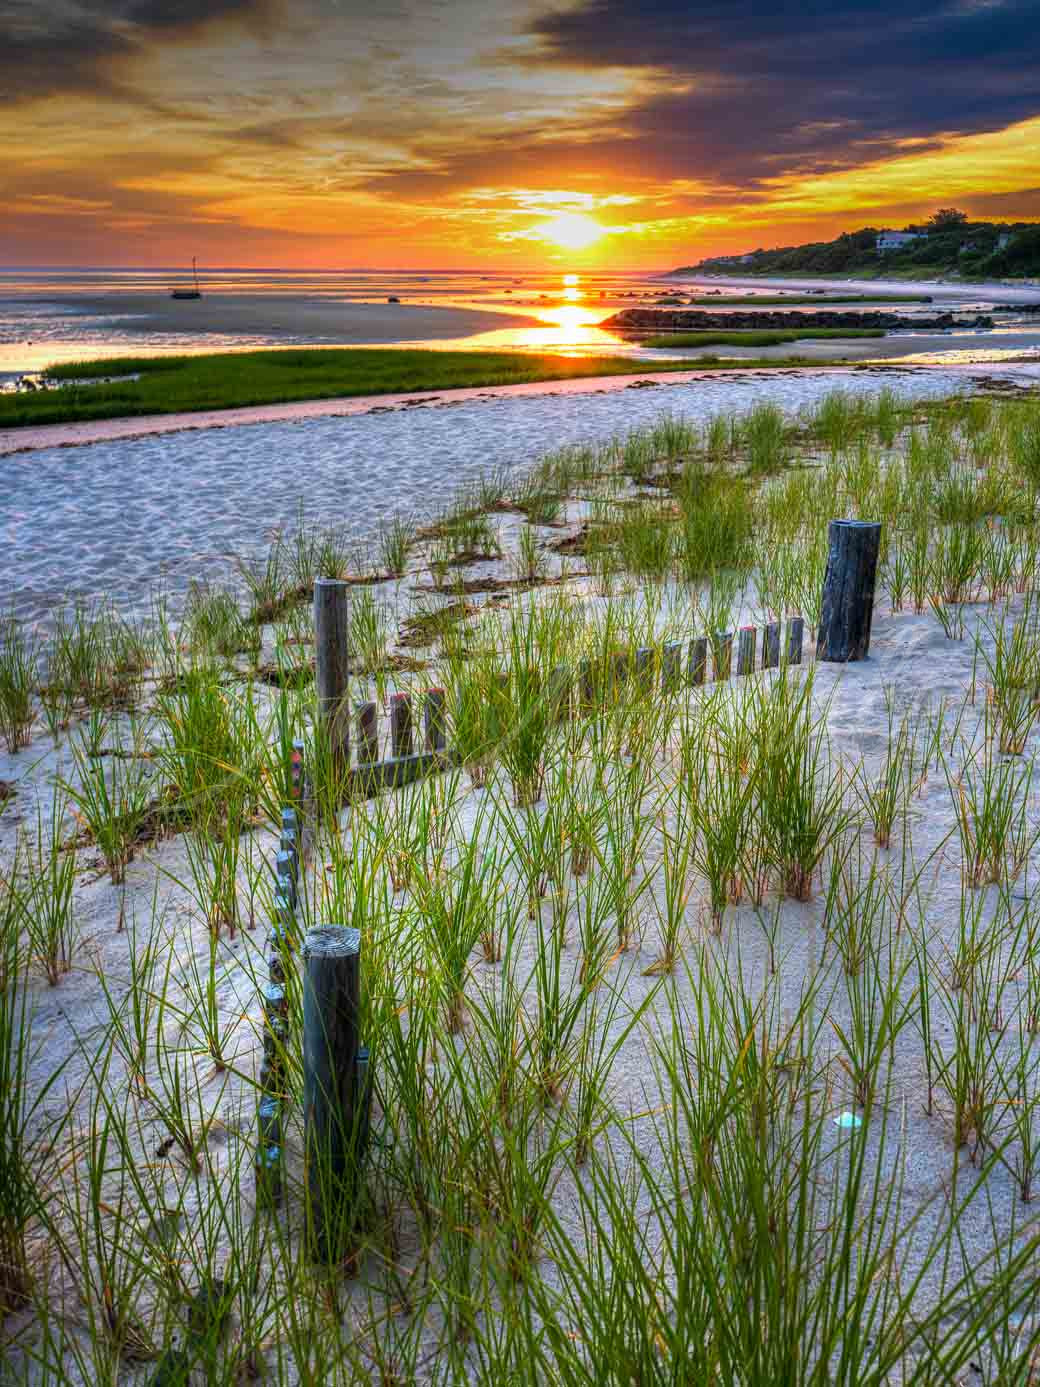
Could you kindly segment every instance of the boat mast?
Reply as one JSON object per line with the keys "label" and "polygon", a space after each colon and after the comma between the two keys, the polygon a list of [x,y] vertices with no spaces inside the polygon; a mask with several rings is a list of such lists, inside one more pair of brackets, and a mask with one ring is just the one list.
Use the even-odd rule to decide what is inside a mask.
{"label": "boat mast", "polygon": [[199,293],[196,263],[196,257],[193,256],[192,264],[193,268],[193,273],[194,285],[196,293]]}

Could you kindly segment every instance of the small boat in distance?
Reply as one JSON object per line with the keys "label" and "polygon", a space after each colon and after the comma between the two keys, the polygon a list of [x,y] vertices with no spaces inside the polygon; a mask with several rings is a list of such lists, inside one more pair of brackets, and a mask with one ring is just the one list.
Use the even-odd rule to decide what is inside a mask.
{"label": "small boat in distance", "polygon": [[170,296],[173,300],[192,300],[201,299],[202,295],[198,283],[198,279],[196,265],[196,257],[192,257],[192,268],[194,288],[173,289]]}

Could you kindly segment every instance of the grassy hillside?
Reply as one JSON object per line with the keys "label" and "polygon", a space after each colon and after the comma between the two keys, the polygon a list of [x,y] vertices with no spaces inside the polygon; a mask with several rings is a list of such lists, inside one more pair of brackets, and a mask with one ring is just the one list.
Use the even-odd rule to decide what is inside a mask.
{"label": "grassy hillside", "polygon": [[[750,252],[750,259],[743,256],[714,257],[674,271],[679,274],[723,272],[775,276],[794,274],[829,274],[921,278],[956,274],[968,280],[1040,276],[1040,225],[1029,223],[1008,224],[972,221],[951,209],[922,224],[911,225],[903,229],[925,233],[923,238],[899,250],[878,252],[876,242],[882,228],[870,227],[843,234],[831,241]],[[1010,238],[1002,248],[998,243],[1004,234]]]}

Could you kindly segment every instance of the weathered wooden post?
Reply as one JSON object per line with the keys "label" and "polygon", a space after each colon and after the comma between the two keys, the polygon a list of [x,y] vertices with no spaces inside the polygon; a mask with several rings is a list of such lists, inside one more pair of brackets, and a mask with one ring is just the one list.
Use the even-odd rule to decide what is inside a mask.
{"label": "weathered wooden post", "polygon": [[696,686],[703,685],[705,681],[707,668],[707,637],[699,637],[692,640],[689,647],[689,684]]}
{"label": "weathered wooden post", "polygon": [[283,1168],[281,1127],[282,1123],[282,1102],[272,1094],[265,1094],[259,1101],[257,1110],[258,1128],[258,1141],[254,1167],[258,1203],[263,1207],[269,1209],[276,1207],[281,1201]]}
{"label": "weathered wooden post", "polygon": [[298,817],[294,808],[283,808],[281,818],[280,850],[290,854],[292,859],[292,874],[298,881],[299,863],[299,848]]}
{"label": "weathered wooden post", "polygon": [[664,693],[673,693],[679,688],[681,673],[682,643],[675,641],[666,643],[662,650],[661,675],[661,688]]}
{"label": "weathered wooden post", "polygon": [[802,660],[804,632],[804,619],[800,616],[793,616],[788,618],[787,627],[787,648],[786,657],[789,664],[801,664]]}
{"label": "weathered wooden post", "polygon": [[881,533],[881,522],[836,519],[830,522],[828,540],[828,560],[824,582],[817,645],[817,660],[830,662],[852,662],[868,658],[877,567]]}
{"label": "weathered wooden post", "polygon": [[358,711],[358,765],[371,765],[379,760],[378,713],[378,705],[373,701],[366,701]]}
{"label": "weathered wooden post", "polygon": [[778,667],[780,660],[781,622],[777,621],[768,623],[764,628],[763,635],[763,657],[762,666],[764,670]]}
{"label": "weathered wooden post", "polygon": [[358,1189],[357,1070],[360,996],[360,933],[356,929],[337,925],[309,929],[304,943],[303,1016],[304,1100],[306,1171],[308,1194],[308,1230],[312,1255],[325,1262],[338,1262],[345,1250]]}
{"label": "weathered wooden post", "polygon": [[341,579],[317,578],[314,584],[314,616],[316,647],[316,683],[319,721],[323,729],[336,772],[340,775],[349,766],[350,752],[349,663],[349,586]]}
{"label": "weathered wooden post", "polygon": [[713,676],[716,681],[728,680],[731,674],[733,637],[732,632],[717,632],[714,637],[712,643],[713,665]]}
{"label": "weathered wooden post", "polygon": [[652,694],[654,685],[654,650],[649,647],[638,647],[635,653],[635,679],[640,696],[646,697]]}
{"label": "weathered wooden post", "polygon": [[745,626],[740,629],[738,639],[737,662],[737,676],[747,676],[754,672],[756,659],[757,631],[754,626]]}
{"label": "weathered wooden post", "polygon": [[287,899],[291,909],[295,911],[298,901],[298,887],[293,854],[282,849],[276,854],[275,863],[275,874],[278,885],[278,895]]}
{"label": "weathered wooden post", "polygon": [[305,759],[305,743],[301,740],[295,740],[292,745],[290,763],[290,796],[297,821],[297,844],[299,856],[304,864],[308,864],[312,856],[314,831],[313,818],[313,788],[312,779],[307,773]]}
{"label": "weathered wooden post", "polygon": [[406,692],[392,694],[390,703],[391,739],[391,753],[394,758],[401,758],[411,755],[413,751],[413,734],[411,700]]}
{"label": "weathered wooden post", "polygon": [[424,701],[424,738],[426,751],[439,753],[443,751],[446,745],[445,726],[446,715],[445,708],[445,694],[443,688],[436,687],[426,690]]}
{"label": "weathered wooden post", "polygon": [[305,789],[305,768],[304,759],[305,747],[303,741],[295,740],[292,746],[290,762],[290,782],[291,796],[297,811],[302,811]]}
{"label": "weathered wooden post", "polygon": [[259,988],[262,1013],[262,1028],[263,1050],[259,1079],[262,1092],[275,1096],[285,1095],[287,1084],[285,1069],[288,1038],[288,1018],[287,999],[284,987],[275,981],[269,981]]}

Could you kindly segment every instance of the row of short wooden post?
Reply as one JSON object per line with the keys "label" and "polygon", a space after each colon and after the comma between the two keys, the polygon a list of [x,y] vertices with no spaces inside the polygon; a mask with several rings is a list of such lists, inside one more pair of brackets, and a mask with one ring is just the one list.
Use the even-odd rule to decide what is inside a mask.
{"label": "row of short wooden post", "polygon": [[[356,1203],[369,1132],[372,1079],[368,1050],[359,1043],[361,935],[357,929],[335,924],[309,929],[303,944],[303,1029],[305,1136],[311,1250],[324,1261],[341,1257]],[[283,961],[294,945],[302,841],[300,813],[305,793],[301,746],[293,752],[293,808],[283,814],[269,980],[263,990],[264,1054],[259,1111],[258,1185],[267,1199],[276,1204],[282,1192],[282,1126],[286,1093],[284,1061],[288,1022]],[[863,659],[868,651],[880,525],[834,521],[816,656],[833,660]],[[404,783],[447,761],[444,690],[434,688],[423,694],[424,751],[416,752],[412,702],[407,693],[395,693],[390,700],[390,758],[381,760],[377,704],[368,701],[357,711],[358,765],[350,772],[366,790]],[[344,769],[350,769],[349,638],[349,588],[343,581],[319,578],[314,585],[318,718],[332,755]],[[733,672],[733,632],[666,643],[660,651],[660,689],[676,692],[684,682],[696,687],[707,682],[709,649],[714,680],[728,680]],[[803,661],[804,618],[795,616],[764,626],[759,667],[758,628],[746,625],[737,632],[735,673],[738,677]],[[613,689],[630,677],[651,692],[658,678],[656,651],[645,647],[613,655],[607,675]],[[578,668],[578,705],[591,710],[605,672],[586,659]],[[561,666],[549,678],[561,718],[571,712],[573,676]]]}
{"label": "row of short wooden post", "polygon": [[[816,645],[817,659],[844,663],[865,658],[868,654],[881,525],[874,522],[835,520],[830,524],[828,561],[821,600],[821,618]],[[318,716],[334,760],[343,768],[350,767],[351,715],[349,700],[349,585],[341,579],[317,578],[314,589]],[[364,703],[357,714],[358,738],[357,777],[372,788],[402,782],[424,772],[445,750],[444,690],[434,688],[424,693],[424,750],[416,753],[412,704],[408,693],[393,694],[390,706],[391,756],[383,760],[379,754],[378,706],[373,702]],[[732,673],[733,632],[720,632],[710,639],[715,680],[728,679]],[[757,627],[745,626],[737,635],[736,675],[751,674],[757,663]],[[700,636],[689,643],[687,677],[691,686],[706,682],[709,638]],[[663,647],[660,676],[664,690],[677,688],[681,682],[682,646],[672,641]],[[763,628],[761,669],[776,668],[781,662],[781,623],[772,621]],[[784,657],[789,664],[801,663],[804,634],[804,619],[798,616],[788,618]],[[638,680],[653,681],[654,656],[648,647],[635,652],[635,675]],[[614,683],[627,676],[629,657],[623,651],[615,657]],[[580,678],[584,687],[592,677],[590,663],[583,663]]]}
{"label": "row of short wooden post", "polygon": [[282,810],[281,835],[275,861],[276,886],[267,949],[268,976],[260,991],[263,1051],[259,1081],[260,1093],[257,1116],[258,1132],[255,1165],[258,1204],[275,1207],[281,1202],[284,1183],[284,1152],[283,1133],[288,1092],[287,1059],[289,1039],[289,1013],[286,969],[298,945],[297,909],[299,898],[301,863],[304,855],[303,816],[305,793],[303,743],[295,742],[292,750],[291,777],[292,806]]}
{"label": "row of short wooden post", "polygon": [[[340,925],[310,927],[302,941],[304,1115],[308,1237],[312,1252],[323,1261],[335,1261],[341,1256],[349,1233],[369,1138],[372,1082],[368,1048],[360,1043],[360,931]],[[308,854],[309,818],[313,813],[302,742],[294,742],[291,763],[292,806],[283,809],[279,847],[275,860],[276,887],[268,946],[268,978],[260,990],[263,1048],[259,1084],[255,1169],[258,1207],[272,1209],[280,1204],[284,1191],[284,1130],[289,1091],[287,1064],[290,1020],[286,970],[300,949],[298,914],[302,867]]]}

